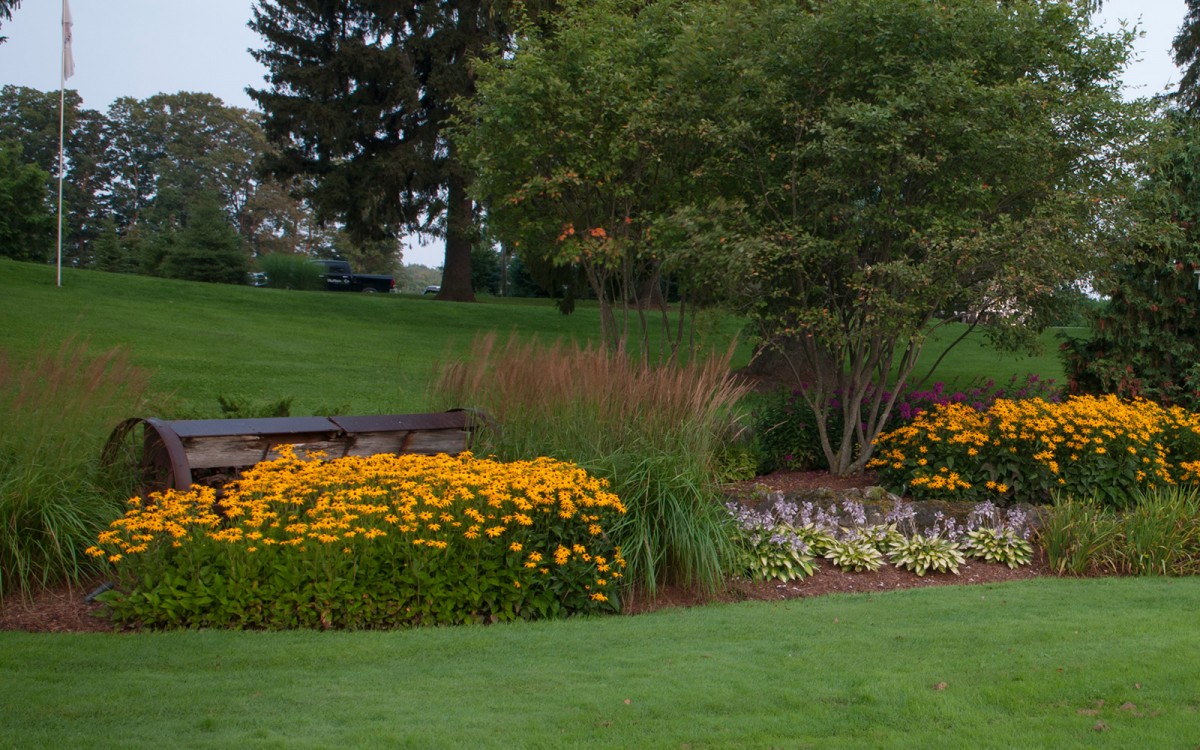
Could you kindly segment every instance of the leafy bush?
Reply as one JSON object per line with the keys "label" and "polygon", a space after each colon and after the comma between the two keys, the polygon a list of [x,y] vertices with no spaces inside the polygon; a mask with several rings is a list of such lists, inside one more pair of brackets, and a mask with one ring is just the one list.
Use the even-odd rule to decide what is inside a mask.
{"label": "leafy bush", "polygon": [[729,377],[728,357],[660,367],[632,361],[623,354],[558,345],[545,347],[511,338],[503,348],[497,348],[494,336],[476,340],[471,360],[442,367],[436,387],[437,397],[448,405],[471,405],[490,414],[498,427],[480,435],[481,449],[510,461],[544,455],[571,461],[608,480],[628,510],[610,531],[628,559],[630,581],[653,593],[659,583],[673,583],[713,590],[723,586],[734,551],[729,517],[721,507],[715,479],[718,460],[729,437],[732,409],[747,390]]}
{"label": "leafy bush", "polygon": [[1083,500],[1062,496],[1046,514],[1039,532],[1039,539],[1046,551],[1049,564],[1057,573],[1080,575],[1102,573],[1125,575],[1192,575],[1200,572],[1200,488],[1171,487],[1136,492],[1132,508],[1114,509],[1097,500]]}
{"label": "leafy bush", "polygon": [[[823,468],[827,465],[822,453],[814,415],[798,390],[780,391],[759,397],[752,412],[753,428],[759,455],[758,474],[766,474],[780,470],[805,470]],[[836,433],[841,429],[836,425],[829,428]]]}
{"label": "leafy bush", "polygon": [[270,254],[258,258],[257,262],[260,269],[267,274],[269,286],[274,288],[316,291],[324,289],[325,285],[322,268],[303,255]]}
{"label": "leafy bush", "polygon": [[1037,398],[1022,401],[998,400],[984,413],[962,404],[947,404],[919,416],[911,423],[879,437],[876,456],[870,463],[884,486],[919,499],[946,497],[975,500],[1047,502],[1056,491],[1079,496],[1096,496],[1113,505],[1126,505],[1137,490],[1200,480],[1200,416],[1175,408],[1167,409],[1146,401],[1124,401],[1114,397],[1075,396],[1057,405]]}
{"label": "leafy bush", "polygon": [[122,349],[94,355],[87,343],[69,338],[57,351],[40,354],[31,362],[13,363],[0,352],[0,498],[0,597],[15,590],[27,594],[38,588],[63,581],[77,582],[97,567],[83,552],[101,528],[121,512],[120,496],[112,493],[112,483],[123,479],[101,473],[98,461],[104,440],[112,426],[142,409],[148,376],[130,363]]}
{"label": "leafy bush", "polygon": [[285,449],[279,459],[259,464],[230,485],[220,500],[210,488],[153,494],[144,504],[138,497],[87,552],[115,564],[119,589],[103,595],[115,622],[163,627],[372,628],[546,618],[618,609],[617,587],[624,565],[620,549],[610,542],[606,530],[625,509],[604,483],[572,465],[550,459],[510,463],[460,456],[379,455],[322,461],[301,459]]}

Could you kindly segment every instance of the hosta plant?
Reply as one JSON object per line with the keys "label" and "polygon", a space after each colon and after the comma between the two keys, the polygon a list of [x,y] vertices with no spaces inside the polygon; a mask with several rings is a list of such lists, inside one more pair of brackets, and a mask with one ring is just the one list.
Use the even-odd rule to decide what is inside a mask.
{"label": "hosta plant", "polygon": [[1024,512],[1016,508],[1009,508],[1003,515],[995,505],[985,501],[976,506],[968,519],[968,530],[962,545],[963,551],[969,556],[989,562],[1003,563],[1011,568],[1029,564],[1033,555],[1032,545],[1028,540],[1029,533]]}
{"label": "hosta plant", "polygon": [[831,547],[837,540],[836,533],[825,527],[811,521],[798,527],[794,527],[794,532],[806,545],[813,555],[825,556]]}
{"label": "hosta plant", "polygon": [[744,565],[746,576],[752,580],[775,580],[786,582],[801,579],[813,574],[815,570],[814,559],[803,542],[793,535],[791,539],[787,539],[785,534],[776,534],[772,538],[763,540],[752,549],[746,551]]}
{"label": "hosta plant", "polygon": [[744,507],[734,503],[727,504],[727,508],[736,521],[736,538],[741,550],[739,566],[746,577],[752,580],[771,580],[792,581],[811,575],[814,571],[813,557],[805,540],[789,522],[796,516],[796,506],[782,501],[778,501],[762,510]]}
{"label": "hosta plant", "polygon": [[824,556],[840,569],[858,572],[875,571],[881,568],[884,562],[884,554],[876,547],[874,539],[868,536],[860,535],[849,535],[843,538],[834,540]]}
{"label": "hosta plant", "polygon": [[913,571],[919,576],[924,576],[928,571],[959,573],[959,568],[965,561],[963,554],[956,543],[950,539],[936,534],[914,534],[892,547],[890,558],[895,566]]}

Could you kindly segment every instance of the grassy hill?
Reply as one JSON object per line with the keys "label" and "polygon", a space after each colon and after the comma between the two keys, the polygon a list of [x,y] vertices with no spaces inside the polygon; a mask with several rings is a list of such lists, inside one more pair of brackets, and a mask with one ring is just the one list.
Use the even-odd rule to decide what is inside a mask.
{"label": "grassy hill", "polygon": [[[88,340],[97,350],[126,346],[135,363],[151,371],[151,387],[161,395],[157,417],[216,416],[218,396],[256,404],[292,398],[292,414],[406,412],[427,409],[426,388],[434,364],[465,352],[476,335],[488,332],[584,342],[595,340],[600,326],[597,306],[582,302],[571,316],[561,315],[548,300],[486,298],[475,304],[442,303],[419,295],[359,295],[214,285],[64,268],[63,287],[56,287],[53,267],[0,259],[0,350],[17,362],[73,336]],[[942,363],[934,379],[964,383],[975,377],[1004,378],[1034,372],[1044,377],[1062,377],[1054,331],[1045,334],[1043,354],[1032,358],[1000,354],[988,348],[982,336],[971,336]],[[739,333],[740,322],[727,314],[709,313],[698,326],[703,344],[722,352]],[[932,364],[954,329],[929,344],[923,361]],[[751,349],[743,340],[734,359],[735,367],[747,363]]]}
{"label": "grassy hill", "polygon": [[[434,363],[464,352],[476,335],[490,331],[586,342],[599,330],[597,308],[582,304],[572,316],[562,316],[548,300],[490,300],[476,304],[439,303],[429,297],[398,295],[359,295],[226,286],[66,269],[62,288],[55,287],[54,268],[0,259],[0,311],[6,324],[0,330],[0,350],[21,361],[38,349],[55,348],[70,335],[86,339],[97,349],[126,346],[136,363],[152,371],[152,388],[174,396],[161,408],[178,413],[213,412],[219,395],[258,402],[294,398],[292,413],[418,411],[425,408],[425,389]],[[736,331],[736,324],[726,319],[712,338],[723,349]]]}

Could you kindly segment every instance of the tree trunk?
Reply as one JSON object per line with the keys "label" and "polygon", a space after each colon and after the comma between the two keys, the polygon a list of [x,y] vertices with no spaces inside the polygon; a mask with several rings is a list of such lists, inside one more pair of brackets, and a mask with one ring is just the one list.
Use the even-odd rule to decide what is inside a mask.
{"label": "tree trunk", "polygon": [[448,200],[446,220],[445,255],[441,288],[436,298],[443,301],[475,302],[471,276],[471,256],[474,225],[473,203],[467,192],[466,182],[460,175],[450,175],[448,187]]}

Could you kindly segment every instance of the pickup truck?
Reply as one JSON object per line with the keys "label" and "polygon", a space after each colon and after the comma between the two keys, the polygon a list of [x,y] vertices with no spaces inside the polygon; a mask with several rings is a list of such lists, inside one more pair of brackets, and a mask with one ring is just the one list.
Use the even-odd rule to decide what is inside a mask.
{"label": "pickup truck", "polygon": [[381,292],[386,293],[395,291],[395,284],[394,277],[389,275],[357,274],[352,272],[351,266],[347,261],[328,259],[311,261],[323,267],[324,271],[325,289],[332,291],[350,291],[372,293]]}

